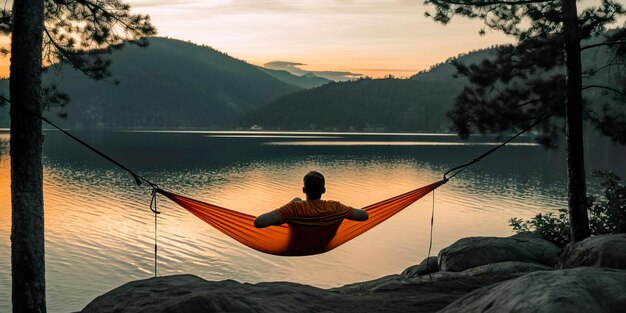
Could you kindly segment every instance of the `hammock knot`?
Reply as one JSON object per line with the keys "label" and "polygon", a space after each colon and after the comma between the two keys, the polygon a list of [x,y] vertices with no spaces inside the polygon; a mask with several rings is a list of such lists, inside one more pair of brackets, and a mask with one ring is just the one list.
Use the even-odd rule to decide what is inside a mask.
{"label": "hammock knot", "polygon": [[156,214],[160,214],[161,212],[157,210],[157,202],[156,198],[157,194],[160,190],[161,189],[157,187],[159,186],[154,185],[153,187],[152,194],[151,192],[152,197],[150,205],[150,209],[156,216]]}

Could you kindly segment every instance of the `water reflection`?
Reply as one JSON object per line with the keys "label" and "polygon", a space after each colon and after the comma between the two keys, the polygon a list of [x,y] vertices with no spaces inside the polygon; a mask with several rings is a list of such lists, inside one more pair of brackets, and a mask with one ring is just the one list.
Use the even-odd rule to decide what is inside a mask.
{"label": "water reflection", "polygon": [[[360,207],[435,181],[449,168],[472,159],[489,148],[481,145],[397,145],[383,146],[361,145],[267,145],[268,142],[298,142],[300,134],[278,134],[274,137],[250,136],[224,137],[214,131],[209,138],[206,132],[78,132],[79,136],[166,189],[254,215],[277,207],[301,193],[301,177],[310,170],[319,170],[327,176],[327,198]],[[96,296],[130,280],[151,277],[153,269],[153,216],[148,208],[150,197],[149,190],[135,186],[130,176],[56,132],[47,132],[44,144],[47,290],[50,312],[77,311]],[[238,244],[167,200],[159,197],[159,271],[160,275],[189,273],[213,280],[232,279],[249,282],[285,280],[328,287],[375,278],[400,271],[424,258],[427,254],[430,214],[434,198],[430,194],[393,218],[347,244],[324,255],[286,258],[264,255]],[[529,217],[542,210],[564,207],[565,171],[562,152],[544,150],[535,146],[522,145],[505,148],[468,170],[437,190],[433,253],[464,236],[503,236],[511,234],[506,221],[512,216]],[[0,311],[8,311],[10,295],[10,209],[8,139],[6,134],[0,137]],[[434,136],[340,134],[330,140],[353,142],[437,142],[454,143],[454,138]],[[605,156],[592,149],[588,159],[589,168],[606,167],[624,171],[625,167],[619,153]],[[475,138],[476,142],[493,142],[485,138]],[[306,136],[328,136],[314,133]]]}

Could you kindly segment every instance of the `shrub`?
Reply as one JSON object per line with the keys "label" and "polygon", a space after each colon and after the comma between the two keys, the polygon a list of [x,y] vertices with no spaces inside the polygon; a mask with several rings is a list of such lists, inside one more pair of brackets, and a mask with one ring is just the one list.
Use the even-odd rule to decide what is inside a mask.
{"label": "shrub", "polygon": [[[626,187],[620,183],[621,179],[616,174],[606,171],[594,171],[593,176],[603,180],[600,184],[604,189],[604,194],[599,196],[588,195],[587,200],[587,206],[589,214],[589,222],[592,235],[603,234],[622,233],[626,232]],[[552,213],[539,213],[534,217],[528,220],[514,217],[510,219],[509,224],[516,233],[538,233],[560,246],[564,246],[570,241],[569,224],[569,215],[567,209],[559,209],[558,214]]]}

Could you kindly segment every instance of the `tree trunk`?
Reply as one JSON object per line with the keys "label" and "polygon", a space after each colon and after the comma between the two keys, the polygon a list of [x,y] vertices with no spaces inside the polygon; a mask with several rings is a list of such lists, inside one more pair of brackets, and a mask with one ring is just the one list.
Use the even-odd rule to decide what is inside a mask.
{"label": "tree trunk", "polygon": [[11,233],[12,249],[12,298],[13,312],[46,312],[45,289],[44,236],[42,145],[41,120],[27,111],[40,114],[42,109],[42,100],[41,89],[43,14],[43,0],[17,0],[13,6],[13,25],[11,45],[10,82],[11,118],[10,152],[11,156],[11,179],[12,225]]}
{"label": "tree trunk", "polygon": [[582,96],[581,57],[579,28],[577,14],[576,0],[562,0],[566,65],[567,98],[566,113],[566,143],[568,183],[568,204],[569,208],[571,240],[575,242],[582,240],[590,236],[590,232],[586,201],[586,184],[584,160],[582,113],[583,115]]}

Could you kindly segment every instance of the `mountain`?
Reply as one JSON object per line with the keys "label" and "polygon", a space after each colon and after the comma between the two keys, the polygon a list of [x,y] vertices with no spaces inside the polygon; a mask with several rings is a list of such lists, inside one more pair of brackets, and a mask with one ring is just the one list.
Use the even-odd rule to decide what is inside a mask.
{"label": "mountain", "polygon": [[391,78],[381,79],[370,79],[366,78],[345,82],[332,82],[317,88],[302,91],[281,97],[267,105],[253,110],[245,116],[242,123],[249,125],[257,124],[266,129],[299,130],[351,130],[360,131],[364,130],[387,131],[444,131],[448,129],[449,123],[445,116],[456,94],[461,90],[462,86],[452,86],[444,83]]}
{"label": "mountain", "polygon": [[[455,70],[448,60],[406,79],[360,79],[342,82],[326,82],[321,86],[304,90],[300,87],[310,88],[323,81],[319,76],[309,74],[300,76],[291,73],[254,66],[207,47],[165,38],[153,38],[147,49],[130,46],[112,55],[112,71],[121,84],[117,85],[89,80],[79,73],[64,65],[55,76],[49,70],[44,76],[46,83],[59,83],[59,90],[69,93],[73,100],[66,110],[70,117],[59,122],[66,127],[192,127],[228,129],[258,125],[266,129],[299,130],[368,130],[391,131],[448,131],[450,123],[445,114],[451,107],[456,96],[468,82],[465,78],[452,78]],[[583,51],[583,67],[600,69],[608,61],[608,53],[593,50]],[[459,55],[457,59],[466,64],[476,63],[493,56],[494,48]],[[601,106],[607,96],[605,90],[589,90],[585,94],[586,100],[596,106]],[[612,72],[605,69],[603,74],[585,80],[585,84],[604,85]],[[8,107],[0,108],[0,127],[8,126]],[[7,80],[0,80],[0,89],[6,97]],[[280,62],[296,68],[297,63]]]}
{"label": "mountain", "polygon": [[[447,61],[432,66],[429,70],[418,73],[409,79],[359,79],[351,81],[331,83],[315,88],[280,97],[266,105],[252,110],[243,120],[243,124],[252,125],[256,124],[266,129],[299,130],[358,130],[395,131],[425,131],[430,132],[447,131],[451,124],[445,113],[452,107],[455,98],[468,83],[467,78],[452,78],[456,71],[449,58]],[[582,52],[583,69],[597,69],[608,63],[609,55],[606,49]],[[474,64],[495,56],[495,47],[458,55],[455,59],[467,65]],[[591,107],[599,108],[609,96],[606,91],[589,90],[584,94]],[[611,71],[585,79],[585,85],[606,85]],[[584,44],[596,43],[600,38],[594,38]]]}
{"label": "mountain", "polygon": [[[119,84],[114,84],[111,79],[104,81],[94,81],[66,65],[44,72],[44,84],[57,84],[59,90],[70,95],[71,103],[66,107],[67,118],[58,122],[67,127],[188,127],[221,128],[231,127],[241,114],[271,101],[280,96],[297,91],[301,88],[285,83],[269,75],[255,66],[234,58],[208,47],[166,38],[151,38],[148,48],[141,48],[131,45],[113,53],[110,57],[112,64],[110,69]],[[6,79],[0,85],[3,94],[8,95]]]}
{"label": "mountain", "polygon": [[303,88],[308,89],[321,86],[331,81],[330,80],[317,76],[312,73],[306,73],[300,76],[296,75],[284,70],[275,70],[262,67],[259,67],[260,70],[273,77],[283,82],[296,86]]}
{"label": "mountain", "polygon": [[[449,59],[445,62],[434,65],[428,70],[416,74],[409,79],[396,79],[392,78],[378,79],[365,78],[343,82],[333,82],[314,89],[305,90],[281,97],[266,105],[253,110],[245,115],[240,124],[247,125],[258,125],[266,129],[299,130],[352,130],[361,131],[365,130],[386,131],[421,131],[432,132],[447,131],[451,125],[445,114],[451,107],[455,97],[468,82],[463,78],[454,79],[452,75],[456,72]],[[478,63],[491,54],[494,49],[484,49],[457,56],[460,61],[467,64]]]}

